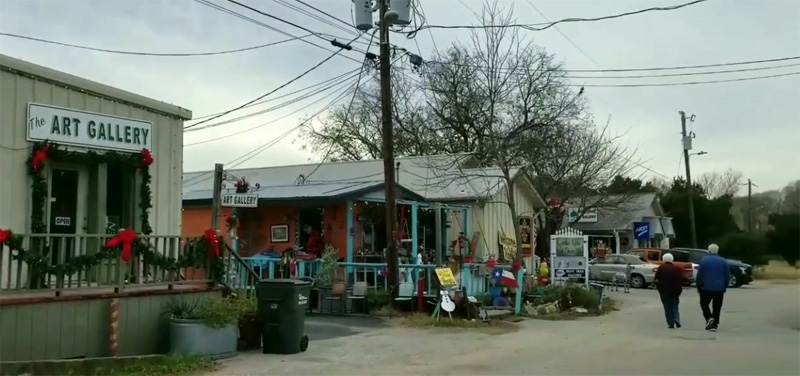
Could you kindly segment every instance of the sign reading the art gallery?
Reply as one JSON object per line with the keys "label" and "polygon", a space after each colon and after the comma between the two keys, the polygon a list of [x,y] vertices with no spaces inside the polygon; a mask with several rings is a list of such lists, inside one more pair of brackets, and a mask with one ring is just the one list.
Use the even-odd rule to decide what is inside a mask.
{"label": "sign reading the art gallery", "polygon": [[228,207],[237,207],[254,208],[258,206],[258,194],[249,194],[227,193],[223,193],[222,198],[221,206]]}
{"label": "sign reading the art gallery", "polygon": [[152,123],[147,121],[125,118],[90,112],[67,109],[42,104],[28,103],[27,137],[29,141],[49,141],[61,144],[78,146],[96,149],[135,152],[139,152],[143,149],[153,150],[153,140]]}

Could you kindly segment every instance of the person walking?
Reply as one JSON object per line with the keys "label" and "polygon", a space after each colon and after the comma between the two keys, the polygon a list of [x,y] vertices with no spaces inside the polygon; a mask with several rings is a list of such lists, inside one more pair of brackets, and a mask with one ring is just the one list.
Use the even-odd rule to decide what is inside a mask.
{"label": "person walking", "polygon": [[684,280],[681,269],[673,264],[674,257],[670,252],[663,255],[664,263],[656,269],[655,278],[657,287],[664,310],[668,328],[681,328],[679,308],[679,299],[683,289],[683,284]]}
{"label": "person walking", "polygon": [[[723,303],[723,299],[730,279],[730,270],[727,261],[718,255],[719,247],[715,244],[711,244],[708,248],[709,254],[701,260],[698,269],[696,280],[699,296],[700,294],[700,304],[706,324],[705,329],[713,332],[717,331],[720,321],[720,316]],[[711,309],[708,308],[710,303]]]}

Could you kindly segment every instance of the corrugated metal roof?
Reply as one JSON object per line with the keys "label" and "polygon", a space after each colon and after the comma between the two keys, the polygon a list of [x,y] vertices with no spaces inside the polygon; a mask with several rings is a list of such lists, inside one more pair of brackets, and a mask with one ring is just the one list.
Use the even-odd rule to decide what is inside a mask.
{"label": "corrugated metal roof", "polygon": [[[470,200],[492,196],[502,187],[501,179],[503,174],[497,169],[460,169],[461,163],[470,157],[466,155],[440,155],[438,156],[406,157],[396,159],[400,164],[398,184],[412,192],[428,200]],[[318,164],[310,164],[227,170],[231,175],[244,178],[252,184],[259,183],[263,191],[265,187],[300,187],[318,184],[347,184],[371,182],[382,180],[384,169],[382,160],[369,160]],[[185,199],[192,197],[191,192],[206,190],[212,183],[213,171],[201,171],[184,173],[183,193]],[[517,174],[516,169],[511,174]]]}
{"label": "corrugated metal roof", "polygon": [[[383,181],[374,181],[354,182],[326,183],[309,183],[301,185],[268,186],[266,187],[262,186],[252,193],[257,194],[260,200],[275,201],[309,199],[319,199],[340,197],[342,196],[383,186]],[[183,201],[204,200],[212,199],[213,194],[212,190],[198,190],[185,193],[183,197]]]}
{"label": "corrugated metal roof", "polygon": [[[660,206],[656,201],[657,198],[655,193],[644,193],[633,195],[616,209],[602,209],[598,210],[598,222],[581,222],[570,224],[571,227],[581,230],[598,230],[621,229],[626,229],[630,227],[631,222],[640,220],[645,216],[649,215],[648,209],[655,204],[659,209],[655,210],[657,214],[664,215],[660,211]],[[592,198],[588,198],[587,201],[592,201]]]}

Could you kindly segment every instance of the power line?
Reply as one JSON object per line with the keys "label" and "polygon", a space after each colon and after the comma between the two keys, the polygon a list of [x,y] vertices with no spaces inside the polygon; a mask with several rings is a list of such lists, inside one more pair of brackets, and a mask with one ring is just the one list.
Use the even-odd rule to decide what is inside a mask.
{"label": "power line", "polygon": [[249,6],[241,3],[235,0],[226,0],[229,2],[257,13],[275,20],[305,31],[314,35],[326,41],[330,40],[319,33],[309,29],[305,27],[292,22],[262,11],[258,9]]}
{"label": "power line", "polygon": [[431,25],[423,26],[422,29],[482,29],[505,28],[521,28],[532,31],[542,31],[563,23],[592,22],[614,19],[648,12],[659,11],[668,11],[675,10],[704,2],[708,0],[697,0],[686,3],[667,7],[654,7],[612,15],[593,18],[568,18],[552,22],[528,24],[489,25]]}
{"label": "power line", "polygon": [[152,52],[130,51],[107,49],[61,42],[21,35],[8,33],[0,32],[0,36],[10,37],[50,44],[86,50],[116,54],[129,55],[169,57],[211,56],[229,54],[259,49],[284,43],[312,36],[314,34],[309,34],[301,36],[293,36],[292,38],[269,43],[260,45],[230,50],[208,52],[186,53],[158,53]]}
{"label": "power line", "polygon": [[206,140],[187,144],[183,145],[186,147],[198,145],[213,142],[232,137],[255,130],[276,122],[280,120],[284,119],[310,107],[328,98],[332,95],[336,93],[336,91],[334,91],[300,108],[293,112],[277,118],[271,120],[265,123],[236,132],[232,133]]}
{"label": "power line", "polygon": [[792,64],[786,64],[782,65],[739,69],[702,72],[677,73],[653,75],[640,75],[618,76],[567,76],[567,78],[580,79],[623,79],[646,78],[673,77],[688,76],[707,75],[733,73],[756,71],[778,69],[782,68],[800,66],[800,63],[794,63]]}
{"label": "power line", "polygon": [[235,111],[239,110],[255,102],[260,100],[298,80],[319,67],[331,59],[349,46],[350,45],[342,45],[334,53],[304,72],[276,88],[242,105],[215,116],[206,119],[183,128],[184,130],[192,128]]}
{"label": "power line", "polygon": [[311,5],[301,0],[295,0],[299,3],[314,10],[335,20],[347,26],[352,28],[354,26],[353,25],[331,14]]}
{"label": "power line", "polygon": [[[236,12],[232,10],[213,3],[207,0],[194,0],[195,2],[246,21],[273,31],[290,37],[295,37],[294,35],[277,28]],[[321,46],[320,45],[305,39],[298,39],[299,41],[332,53],[334,50]],[[341,54],[340,56],[360,64],[362,62],[347,55]],[[326,35],[322,33],[313,33],[312,35],[320,36],[321,35]],[[354,51],[361,52],[357,49],[353,48]]]}
{"label": "power line", "polygon": [[[595,60],[579,46],[556,26],[552,27],[561,35],[574,47],[582,54],[599,68],[600,64]],[[531,0],[525,0],[545,21],[550,22],[548,18],[542,11],[537,8]]]}
{"label": "power line", "polygon": [[792,72],[788,73],[771,75],[722,80],[704,81],[689,82],[669,83],[643,84],[626,84],[592,85],[569,85],[575,87],[650,87],[673,86],[686,86],[695,85],[712,84],[733,82],[746,81],[765,79],[789,76],[796,75],[800,75],[800,71],[798,72]]}
{"label": "power line", "polygon": [[[698,69],[720,67],[746,65],[767,63],[787,61],[800,59],[800,56],[785,57],[770,59],[756,60],[735,62],[710,64],[687,66],[661,67],[639,68],[596,69],[592,70],[560,69],[558,70],[568,73],[603,73],[626,72],[651,71],[679,70]],[[445,62],[430,61],[426,61],[425,64],[436,65],[450,65],[458,67],[488,68],[479,65],[471,64],[461,64]]]}
{"label": "power line", "polygon": [[[346,32],[346,33],[357,34],[357,31],[350,25],[346,28],[338,24],[334,23],[329,20],[317,15],[310,12],[295,5],[291,4],[284,0],[272,0],[272,1],[282,5],[299,13],[314,19],[339,30]],[[320,12],[325,13],[316,8],[312,7],[313,8]]]}
{"label": "power line", "polygon": [[227,124],[233,123],[277,110],[298,102],[312,97],[327,91],[332,88],[353,78],[356,75],[351,75],[351,76],[328,85],[318,89],[291,99],[271,107],[234,118],[222,121],[204,125],[200,127],[186,130],[187,133],[216,127]]}
{"label": "power line", "polygon": [[[285,94],[260,101],[256,102],[243,108],[247,108],[274,101],[283,98],[326,84],[340,79],[347,75],[349,75],[359,71],[360,68],[357,68],[334,77],[314,84],[308,86]],[[214,113],[206,115],[195,117],[191,120],[199,120],[205,118],[214,116],[225,112]]]}

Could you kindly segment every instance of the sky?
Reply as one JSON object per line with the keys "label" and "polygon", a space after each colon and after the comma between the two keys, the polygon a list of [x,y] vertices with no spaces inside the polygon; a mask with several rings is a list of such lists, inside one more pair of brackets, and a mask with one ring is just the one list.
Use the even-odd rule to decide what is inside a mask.
{"label": "sky", "polygon": [[[741,78],[800,72],[800,65],[757,71],[695,76],[628,79],[616,78],[572,79],[576,85],[587,85],[584,93],[599,124],[610,118],[610,127],[627,147],[637,150],[637,159],[644,167],[636,168],[645,178],[682,176],[679,110],[695,116],[688,129],[696,135],[693,152],[708,152],[691,158],[692,175],[733,168],[758,185],[754,192],[783,188],[790,180],[800,179],[800,75],[717,84],[658,87],[592,87],[588,85],[675,83]],[[642,14],[598,22],[565,23],[544,31],[522,31],[524,37],[553,54],[570,70],[665,67],[725,63],[800,56],[800,0],[712,0],[677,10]],[[130,56],[83,50],[0,36],[2,53],[186,108],[196,117],[230,110],[270,91],[328,57],[332,53],[297,40],[260,49],[224,55],[189,57]],[[285,35],[189,0],[0,0],[0,32],[108,49],[166,53],[204,52],[236,49],[288,39]],[[185,134],[184,171],[213,170],[213,164],[230,162],[274,139],[320,109],[333,97],[311,104],[325,93],[245,120]],[[513,9],[518,23],[538,23],[566,18],[604,16],[655,6],[678,5],[685,0],[502,0],[501,5]],[[343,41],[353,39],[352,29],[293,0],[241,0],[241,2],[316,32],[331,34]],[[414,0],[420,2],[430,25],[463,25],[476,23],[473,11],[480,11],[483,0]],[[320,156],[302,149],[303,141],[295,133],[236,167],[271,166],[319,161]],[[394,33],[391,42],[427,58],[453,43],[470,37],[468,30],[432,29],[419,32],[413,40]],[[359,67],[357,62],[339,56],[274,95],[281,95],[340,75]],[[222,0],[210,1],[297,37],[307,32]],[[303,1],[345,21],[351,21],[352,2],[341,0],[307,0]],[[241,110],[219,121],[268,108],[267,104]],[[303,9],[347,30],[341,30],[289,7]],[[614,77],[633,73],[582,73],[586,76]],[[358,61],[364,57],[357,51],[342,53]],[[798,64],[800,60],[758,65],[771,66]],[[319,38],[309,37],[309,41],[332,48]],[[737,69],[742,67],[724,67],[705,71]],[[275,105],[292,98],[288,97],[269,103]]]}

